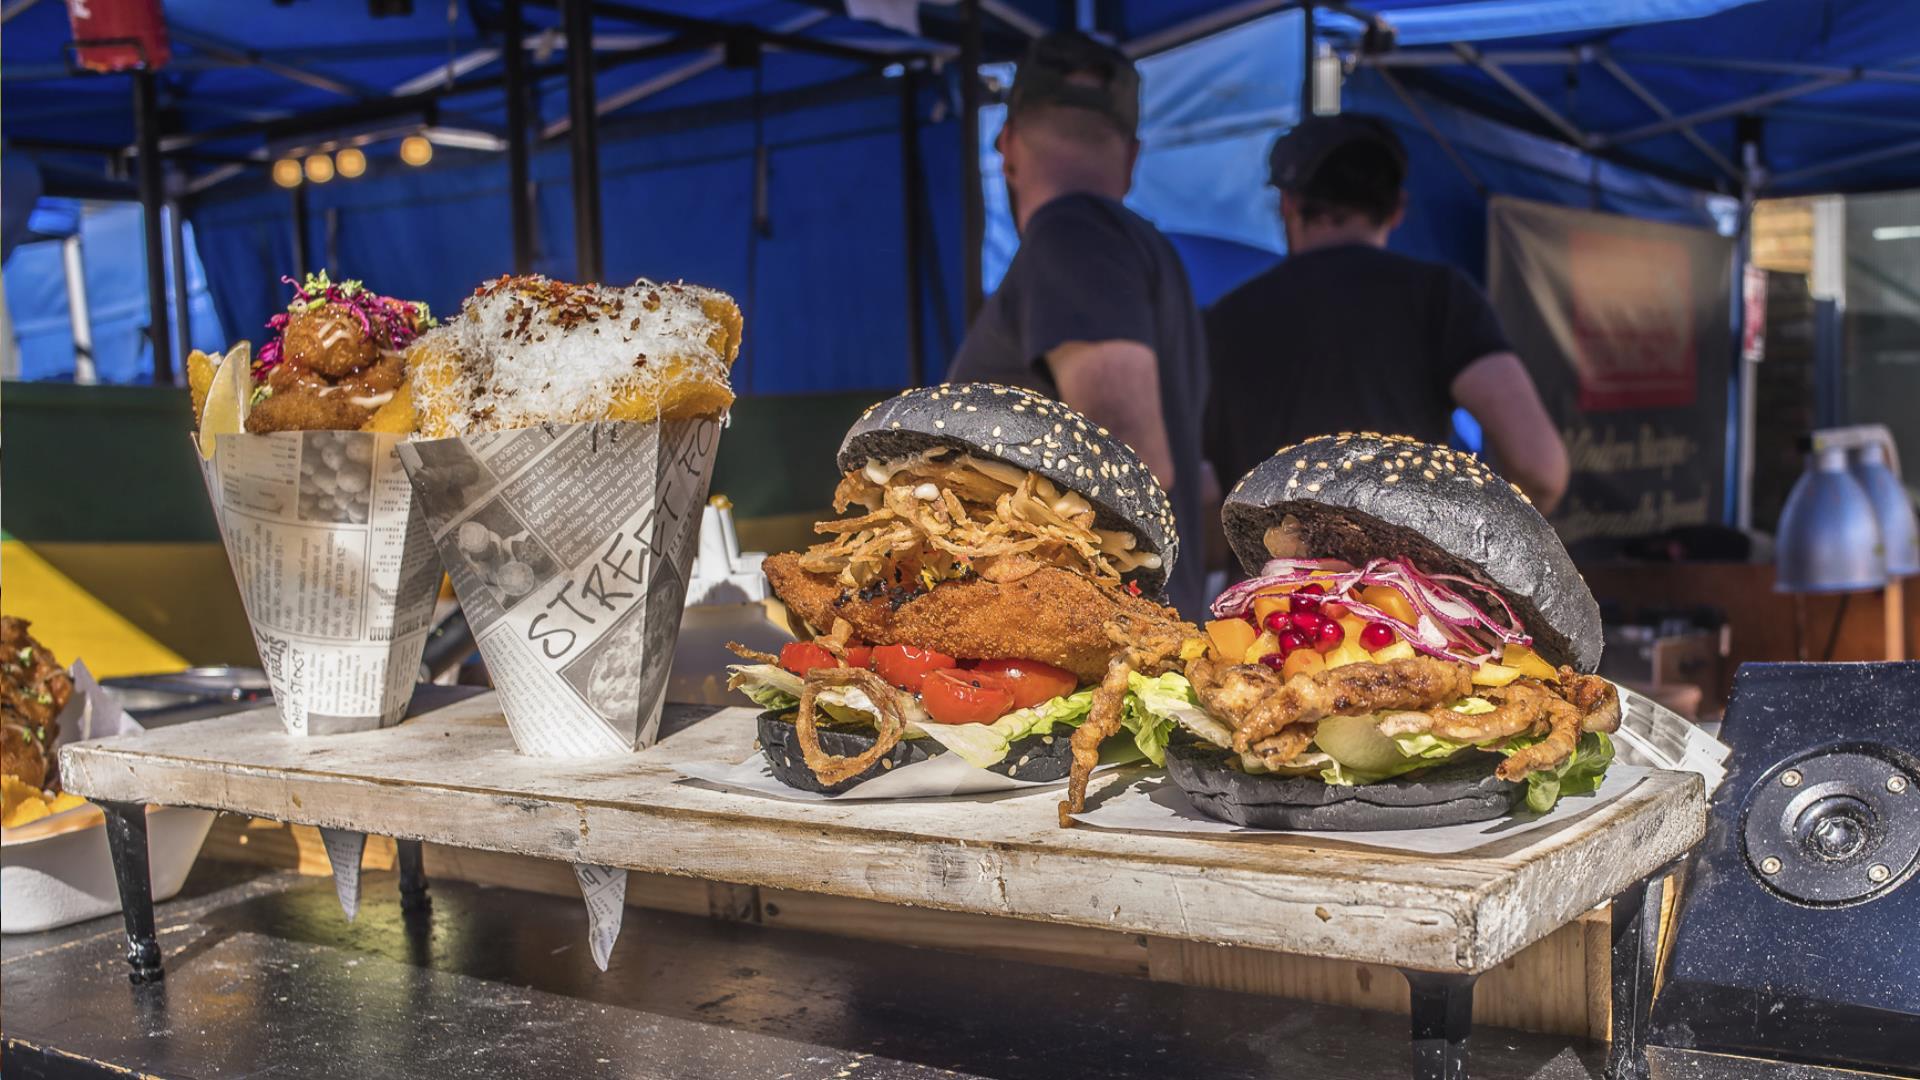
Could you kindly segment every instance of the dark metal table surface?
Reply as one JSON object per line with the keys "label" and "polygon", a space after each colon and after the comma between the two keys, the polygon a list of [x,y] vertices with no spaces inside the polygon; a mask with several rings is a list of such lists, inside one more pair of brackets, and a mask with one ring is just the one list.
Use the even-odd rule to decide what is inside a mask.
{"label": "dark metal table surface", "polygon": [[[0,1070],[10,1080],[72,1076],[426,1078],[553,1076],[705,1080],[899,1080],[940,1077],[1248,1080],[1286,1075],[1346,1080],[1407,1074],[1406,1018],[633,909],[607,972],[596,972],[586,952],[583,907],[570,899],[435,881],[431,911],[403,914],[390,875],[370,874],[358,921],[345,922],[328,880],[202,861],[180,897],[159,907],[159,937],[169,975],[163,982],[130,986],[125,976],[125,935],[117,916],[39,935],[7,937],[0,949]],[[1474,1032],[1476,1076],[1536,1080],[1590,1080],[1601,1075],[1604,1047],[1484,1027]],[[1794,1068],[1733,1068],[1656,1058],[1655,1076],[1723,1080],[1751,1077],[1806,1080],[1843,1074]]]}

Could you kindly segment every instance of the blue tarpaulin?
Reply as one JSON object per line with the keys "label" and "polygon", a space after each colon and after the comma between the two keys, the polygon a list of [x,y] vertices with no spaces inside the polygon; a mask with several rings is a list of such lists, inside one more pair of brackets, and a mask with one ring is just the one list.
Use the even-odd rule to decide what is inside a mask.
{"label": "blue tarpaulin", "polygon": [[[739,385],[747,393],[894,386],[915,380],[908,345],[907,186],[902,181],[900,68],[882,71],[888,56],[940,65],[916,75],[924,281],[920,312],[929,370],[939,372],[962,330],[956,5],[861,3],[862,12],[889,11],[888,24],[852,17],[840,0],[651,0],[601,7],[594,21],[607,277],[682,276],[734,292],[751,314]],[[1404,0],[1368,7],[1398,35],[1396,51],[1358,58],[1344,105],[1383,113],[1400,126],[1412,152],[1413,208],[1395,246],[1480,272],[1484,262],[1484,193],[1497,192],[1666,220],[1722,225],[1739,182],[1718,156],[1767,194],[1920,185],[1920,131],[1896,129],[1920,113],[1920,23],[1900,6],[1852,0],[1457,0],[1440,4]],[[176,60],[159,77],[170,137],[218,311],[231,335],[251,334],[286,298],[276,279],[293,264],[290,198],[265,177],[266,162],[334,138],[370,138],[366,177],[311,187],[309,251],[377,288],[451,308],[471,285],[511,266],[504,155],[441,144],[430,166],[411,170],[393,157],[398,134],[418,130],[486,138],[504,125],[498,0],[417,6],[407,15],[374,19],[362,5],[167,3]],[[1092,6],[1012,0],[988,6],[987,59],[1011,59],[1030,30],[1069,23],[1086,6],[1097,30],[1146,57],[1142,158],[1133,202],[1177,237],[1204,295],[1215,294],[1280,250],[1263,155],[1274,134],[1299,116],[1303,19],[1280,4],[1182,0],[1106,0]],[[63,7],[42,2],[16,14],[0,42],[5,138],[39,158],[50,181],[133,141],[128,78],[69,75]],[[535,125],[548,138],[535,157],[538,268],[564,277],[574,271],[562,37],[553,4],[526,5]],[[1361,21],[1320,11],[1317,35],[1347,56],[1359,55]],[[1475,175],[1468,180],[1388,81],[1394,78]],[[1675,130],[1630,138],[1667,114],[1687,118],[1707,152]],[[315,131],[314,112],[346,107],[360,118]],[[419,108],[411,98],[451,79],[467,87]],[[1013,241],[1004,223],[988,232],[989,266]],[[774,36],[756,55],[729,26]],[[861,48],[884,59],[821,52],[808,46]],[[1495,60],[1499,78],[1469,61],[1477,54]],[[1755,140],[1750,173],[1737,137]]]}

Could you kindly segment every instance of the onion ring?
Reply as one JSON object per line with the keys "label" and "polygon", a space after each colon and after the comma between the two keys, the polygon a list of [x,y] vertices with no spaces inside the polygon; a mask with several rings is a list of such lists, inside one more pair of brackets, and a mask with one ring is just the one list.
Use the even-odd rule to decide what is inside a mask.
{"label": "onion ring", "polygon": [[[854,668],[817,668],[805,675],[796,718],[796,727],[804,761],[824,786],[830,786],[860,775],[892,750],[906,734],[906,719],[896,690],[873,672]],[[819,745],[815,712],[815,698],[819,689],[830,686],[852,686],[864,691],[875,710],[876,740],[870,748],[853,758],[826,754]]]}

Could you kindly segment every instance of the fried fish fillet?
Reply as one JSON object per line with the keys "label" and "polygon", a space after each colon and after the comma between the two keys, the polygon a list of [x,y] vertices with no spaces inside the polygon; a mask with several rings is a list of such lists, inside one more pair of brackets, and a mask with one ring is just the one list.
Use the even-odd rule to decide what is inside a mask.
{"label": "fried fish fillet", "polygon": [[1101,681],[1117,648],[1106,626],[1119,618],[1152,625],[1176,619],[1172,611],[1154,602],[1097,585],[1081,574],[1046,566],[1005,582],[972,578],[943,582],[929,591],[916,588],[891,592],[884,587],[852,588],[830,577],[801,570],[798,552],[769,556],[763,567],[775,593],[794,612],[814,627],[829,627],[839,618],[851,624],[855,637],[876,644],[910,644],[965,658],[1019,658],[1037,660],[1071,671],[1084,683]]}

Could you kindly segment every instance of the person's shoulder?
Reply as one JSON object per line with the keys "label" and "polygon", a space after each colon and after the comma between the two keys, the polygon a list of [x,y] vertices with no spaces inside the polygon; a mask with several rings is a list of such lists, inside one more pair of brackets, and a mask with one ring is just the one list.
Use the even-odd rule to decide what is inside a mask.
{"label": "person's shoulder", "polygon": [[1133,237],[1143,230],[1150,233],[1157,232],[1148,221],[1119,202],[1106,197],[1090,193],[1071,193],[1056,197],[1038,208],[1029,219],[1023,241],[1044,237],[1074,237],[1092,234]]}

